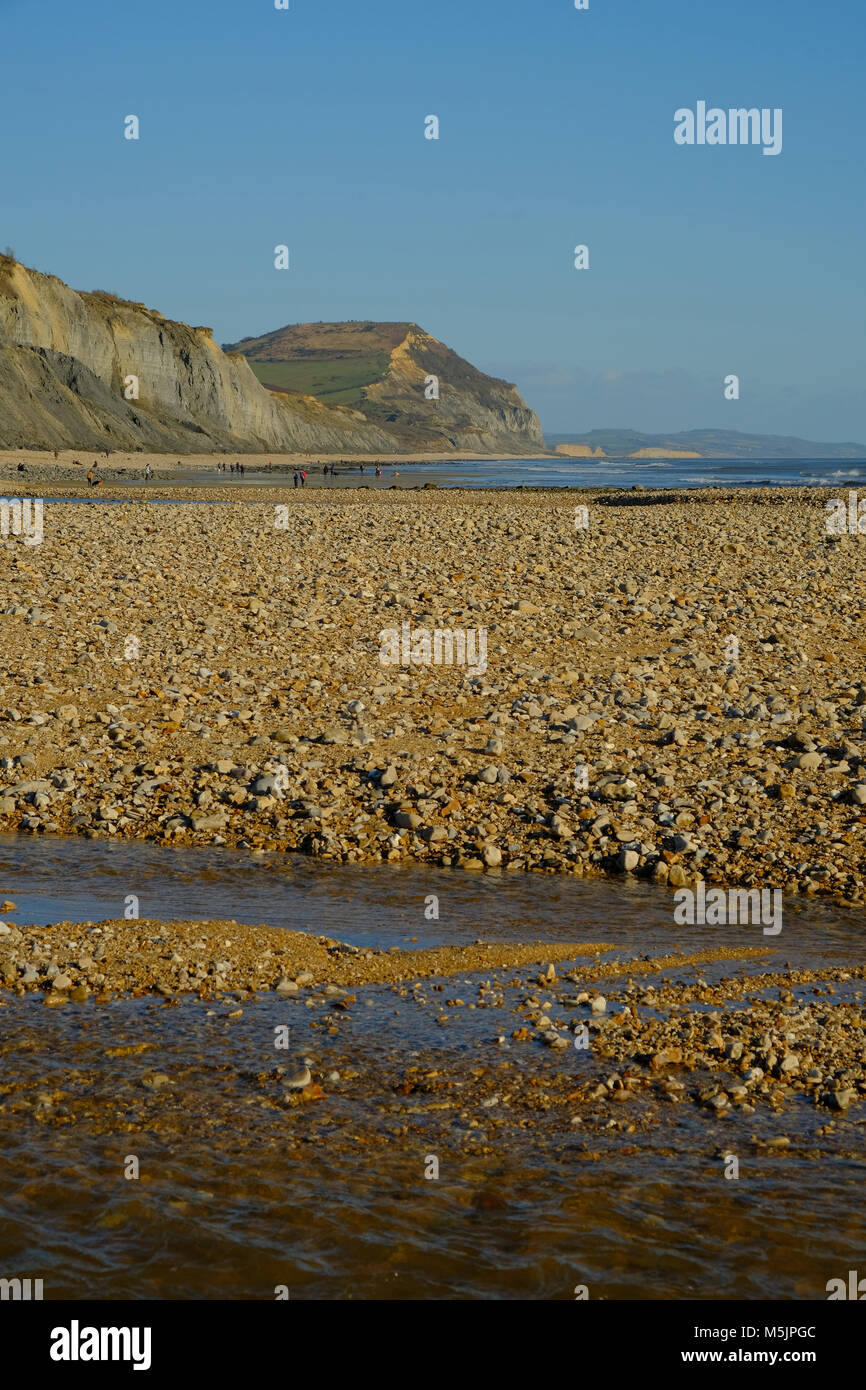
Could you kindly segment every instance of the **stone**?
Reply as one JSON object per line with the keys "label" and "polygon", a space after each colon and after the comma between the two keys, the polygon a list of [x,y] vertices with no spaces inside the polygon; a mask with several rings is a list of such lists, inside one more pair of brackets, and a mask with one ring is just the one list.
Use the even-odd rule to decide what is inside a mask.
{"label": "stone", "polygon": [[821,766],[823,760],[821,754],[817,752],[808,752],[800,755],[796,760],[796,766],[800,769],[806,771],[815,771]]}

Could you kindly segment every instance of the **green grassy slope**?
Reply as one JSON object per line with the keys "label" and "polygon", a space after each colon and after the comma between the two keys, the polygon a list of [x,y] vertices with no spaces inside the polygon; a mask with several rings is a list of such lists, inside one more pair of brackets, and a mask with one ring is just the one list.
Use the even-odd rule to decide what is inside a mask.
{"label": "green grassy slope", "polygon": [[315,396],[329,403],[356,406],[361,405],[363,388],[382,378],[389,364],[388,354],[381,352],[372,352],[366,355],[333,360],[262,361],[248,358],[249,365],[260,382],[269,389]]}

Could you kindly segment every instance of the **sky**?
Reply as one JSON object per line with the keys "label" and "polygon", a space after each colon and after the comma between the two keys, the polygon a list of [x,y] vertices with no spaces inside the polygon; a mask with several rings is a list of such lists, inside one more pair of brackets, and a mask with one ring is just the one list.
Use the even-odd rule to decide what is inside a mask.
{"label": "sky", "polygon": [[[220,343],[298,322],[358,319],[415,321],[483,370],[515,382],[549,434],[615,427],[651,431],[722,428],[798,435],[820,441],[866,441],[863,56],[866,27],[864,0],[725,0],[591,0],[583,11],[570,0],[292,0],[285,11],[269,0],[159,0],[128,6],[109,0],[0,0],[4,58],[0,105],[4,141],[0,246],[81,290],[105,289],[156,308],[170,318],[211,326]],[[712,107],[782,108],[782,150],[773,156],[754,145],[677,145],[674,112]],[[124,139],[126,116],[139,117],[140,139]],[[589,247],[589,268],[574,269],[576,245]],[[273,266],[277,245],[289,247],[289,270]],[[439,140],[425,139],[425,117],[438,116]],[[739,399],[724,398],[729,375],[739,377]]]}

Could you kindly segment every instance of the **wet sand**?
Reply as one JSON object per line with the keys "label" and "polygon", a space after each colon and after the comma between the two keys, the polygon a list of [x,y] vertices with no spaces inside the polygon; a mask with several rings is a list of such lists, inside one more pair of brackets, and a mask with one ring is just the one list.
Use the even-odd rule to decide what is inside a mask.
{"label": "wet sand", "polygon": [[[863,966],[787,970],[765,949],[724,949],[610,961],[587,949],[560,960],[562,944],[397,952],[332,950],[327,940],[232,921],[58,923],[0,942],[5,957],[40,970],[39,984],[0,993],[4,1158],[3,1267],[27,1272],[36,1257],[48,1298],[272,1298],[280,1285],[294,1298],[573,1298],[575,1284],[587,1284],[590,1298],[826,1298],[826,1280],[855,1265],[862,1246]],[[184,992],[173,957],[203,962],[208,978],[195,992]],[[299,972],[292,992],[261,987],[285,967]],[[71,990],[48,978],[49,958],[69,976]]]}

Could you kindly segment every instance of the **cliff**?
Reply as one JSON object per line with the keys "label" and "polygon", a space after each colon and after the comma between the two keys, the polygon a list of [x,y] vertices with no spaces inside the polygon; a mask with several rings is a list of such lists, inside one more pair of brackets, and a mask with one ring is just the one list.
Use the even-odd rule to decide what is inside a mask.
{"label": "cliff", "polygon": [[[157,451],[400,452],[412,441],[418,449],[473,447],[483,452],[505,447],[516,453],[526,441],[541,446],[540,427],[513,387],[485,377],[425,334],[409,353],[402,338],[397,345],[392,390],[409,398],[398,405],[383,392],[367,410],[302,392],[285,393],[262,386],[242,353],[226,353],[215,343],[210,329],[173,322],[154,310],[103,292],[76,292],[56,277],[36,272],[7,257],[0,257],[0,448],[144,448]],[[461,364],[464,379],[459,387],[457,366],[452,371],[454,394],[437,414],[424,399],[422,370],[412,353],[430,364]],[[125,399],[126,380],[137,377],[139,399]],[[485,400],[474,399],[471,389],[483,383]],[[451,443],[452,436],[472,443]]]}
{"label": "cliff", "polygon": [[[291,325],[257,338],[244,339],[226,349],[246,356],[259,379],[272,390],[307,390],[324,402],[338,401],[357,408],[369,423],[389,433],[405,450],[431,448],[514,454],[545,449],[540,423],[514,385],[483,373],[416,324],[364,322]],[[438,397],[427,394],[438,388]]]}

